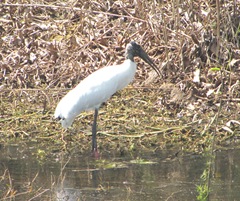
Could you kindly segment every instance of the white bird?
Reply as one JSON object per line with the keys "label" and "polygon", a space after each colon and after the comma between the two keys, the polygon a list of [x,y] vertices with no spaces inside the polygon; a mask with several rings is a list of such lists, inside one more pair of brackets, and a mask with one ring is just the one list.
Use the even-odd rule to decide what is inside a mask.
{"label": "white bird", "polygon": [[70,91],[62,98],[57,107],[54,114],[55,118],[59,119],[63,127],[67,128],[71,126],[75,118],[83,111],[95,109],[94,120],[92,127],[92,152],[94,156],[98,156],[96,135],[97,125],[97,121],[98,111],[101,104],[106,101],[117,91],[122,89],[128,85],[133,79],[136,71],[136,64],[133,57],[138,56],[150,65],[157,73],[160,77],[161,74],[157,67],[142,48],[136,43],[133,41],[126,46],[126,50],[125,54],[126,60],[122,64],[109,66],[100,69],[96,71],[91,74],[78,84],[75,88]]}

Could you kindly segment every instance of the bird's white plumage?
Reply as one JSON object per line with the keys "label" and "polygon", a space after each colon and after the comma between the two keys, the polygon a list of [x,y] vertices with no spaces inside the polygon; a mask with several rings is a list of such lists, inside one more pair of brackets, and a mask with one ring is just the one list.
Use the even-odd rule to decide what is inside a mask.
{"label": "bird's white plumage", "polygon": [[136,70],[136,64],[128,58],[123,64],[118,65],[108,66],[100,69],[96,71],[90,75],[81,82],[77,86],[64,96],[57,106],[54,116],[56,118],[60,117],[63,128],[68,128],[73,122],[76,117],[83,111],[92,109],[99,108],[101,104],[107,100],[117,91],[125,87],[133,80]]}

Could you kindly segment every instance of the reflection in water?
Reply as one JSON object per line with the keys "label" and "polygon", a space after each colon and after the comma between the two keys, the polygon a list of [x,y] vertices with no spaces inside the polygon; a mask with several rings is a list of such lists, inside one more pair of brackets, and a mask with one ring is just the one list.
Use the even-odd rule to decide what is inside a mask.
{"label": "reflection in water", "polygon": [[[0,180],[0,198],[15,196],[16,200],[27,200],[33,198],[36,200],[67,200],[71,201],[80,200],[145,200],[196,200],[196,185],[198,185],[207,160],[203,157],[191,155],[168,159],[172,154],[168,151],[163,151],[160,153],[139,153],[138,157],[146,160],[132,160],[137,158],[132,156],[124,158],[104,158],[104,160],[96,161],[90,157],[76,154],[70,157],[56,155],[50,158],[39,158],[36,149],[30,146],[19,145],[17,146],[11,145],[6,147],[2,146],[0,156],[1,160],[0,173],[5,179]],[[239,162],[239,150],[231,150],[217,153],[214,166],[214,176],[211,180],[211,190],[210,198],[216,200],[237,200],[240,195],[239,187],[240,183]]]}

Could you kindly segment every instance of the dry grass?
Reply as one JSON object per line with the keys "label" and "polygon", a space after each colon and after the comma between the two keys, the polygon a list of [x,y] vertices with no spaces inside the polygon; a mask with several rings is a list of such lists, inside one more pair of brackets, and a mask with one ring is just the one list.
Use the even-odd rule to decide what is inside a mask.
{"label": "dry grass", "polygon": [[[134,40],[141,44],[146,51],[153,59],[164,75],[163,79],[156,78],[152,73],[149,66],[137,59],[138,71],[132,86],[118,93],[101,108],[99,120],[99,145],[102,153],[114,150],[121,154],[126,150],[143,150],[148,149],[155,150],[176,145],[182,150],[201,152],[211,147],[212,151],[216,146],[235,142],[239,137],[239,112],[240,90],[239,86],[240,68],[240,24],[239,1],[203,1],[199,0],[175,1],[125,1],[106,1],[102,0],[92,1],[26,1],[6,0],[1,2],[0,11],[0,117],[0,143],[33,140],[48,146],[49,153],[64,149],[79,152],[90,150],[91,139],[90,134],[92,118],[92,113],[83,113],[75,122],[71,131],[64,131],[59,124],[52,120],[52,114],[59,99],[84,78],[92,72],[104,66],[122,62],[124,58],[124,48],[129,41]],[[1,173],[1,182],[6,188],[2,189],[4,200],[11,200],[18,196],[11,184],[11,176],[7,169]],[[43,191],[31,187],[32,198],[40,196]]]}
{"label": "dry grass", "polygon": [[[236,139],[238,131],[239,107],[239,66],[240,60],[239,41],[239,2],[222,2],[218,5],[211,1],[105,1],[100,0],[91,2],[79,1],[42,1],[37,3],[33,1],[24,1],[22,5],[15,1],[5,1],[0,8],[0,28],[1,40],[0,61],[1,125],[1,141],[21,139],[48,141],[65,144],[60,140],[64,133],[67,146],[84,138],[77,146],[81,150],[85,150],[84,141],[90,148],[90,139],[83,136],[89,133],[92,117],[89,113],[81,115],[69,132],[65,132],[51,118],[56,104],[63,95],[89,74],[101,67],[123,61],[125,45],[130,41],[134,40],[141,44],[165,75],[163,79],[156,78],[152,73],[149,66],[138,60],[138,72],[132,86],[113,97],[100,112],[99,126],[100,136],[100,146],[104,149],[119,147],[122,142],[131,148],[131,144],[157,149],[176,143],[185,149],[190,150],[200,151],[209,146],[213,136],[217,136],[216,141],[221,143],[229,139]],[[111,142],[105,144],[107,138]],[[115,141],[116,135],[120,142]]]}

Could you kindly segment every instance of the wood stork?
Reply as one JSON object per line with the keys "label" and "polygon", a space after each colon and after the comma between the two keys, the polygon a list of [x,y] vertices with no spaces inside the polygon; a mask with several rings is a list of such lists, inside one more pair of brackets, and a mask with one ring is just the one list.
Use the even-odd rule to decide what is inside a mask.
{"label": "wood stork", "polygon": [[97,129],[97,121],[98,111],[101,104],[106,101],[117,91],[122,89],[128,85],[133,79],[136,71],[136,64],[133,57],[138,56],[146,62],[156,71],[159,76],[161,75],[160,71],[140,45],[133,41],[126,46],[126,50],[125,54],[126,60],[122,64],[109,66],[100,69],[94,72],[87,77],[83,80],[73,89],[66,94],[61,100],[57,106],[54,114],[55,118],[59,119],[63,127],[67,128],[72,125],[75,118],[83,111],[93,109],[95,110],[94,119],[92,127],[92,152],[94,156],[98,156],[96,135]]}

